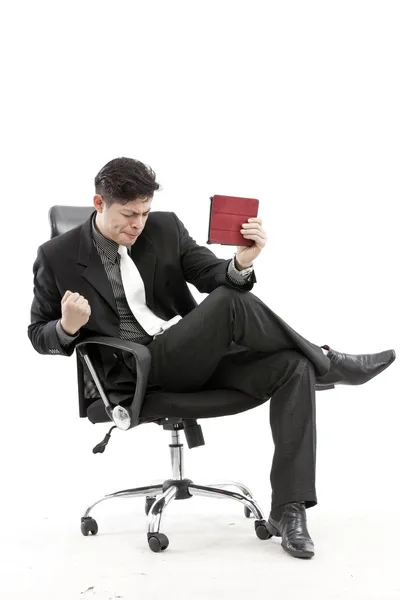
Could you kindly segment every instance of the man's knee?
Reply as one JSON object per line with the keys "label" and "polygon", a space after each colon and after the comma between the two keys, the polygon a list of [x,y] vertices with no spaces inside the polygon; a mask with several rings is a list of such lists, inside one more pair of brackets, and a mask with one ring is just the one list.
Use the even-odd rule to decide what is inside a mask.
{"label": "man's knee", "polygon": [[249,294],[238,288],[222,285],[217,288],[210,293],[209,297],[215,298],[217,300],[228,303],[234,301],[237,297],[244,298]]}
{"label": "man's knee", "polygon": [[314,368],[313,364],[299,351],[292,349],[287,349],[277,353],[275,355],[277,361],[274,368],[277,378],[273,387],[270,391],[272,397],[278,389],[288,381],[294,378],[303,380],[304,378],[308,380],[313,378]]}

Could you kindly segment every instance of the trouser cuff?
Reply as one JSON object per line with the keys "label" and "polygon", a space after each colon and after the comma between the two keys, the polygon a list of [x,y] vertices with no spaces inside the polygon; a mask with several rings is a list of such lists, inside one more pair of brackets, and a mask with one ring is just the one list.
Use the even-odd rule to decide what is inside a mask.
{"label": "trouser cuff", "polygon": [[272,493],[271,510],[288,503],[295,502],[300,502],[304,503],[306,508],[311,508],[317,504],[317,498],[315,490],[310,491],[305,491],[279,492],[277,491]]}

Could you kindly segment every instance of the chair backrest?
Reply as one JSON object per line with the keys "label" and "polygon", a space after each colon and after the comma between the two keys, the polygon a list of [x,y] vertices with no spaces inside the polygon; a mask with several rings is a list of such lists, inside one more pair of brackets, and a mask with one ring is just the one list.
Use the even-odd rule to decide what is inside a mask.
{"label": "chair backrest", "polygon": [[88,207],[84,206],[73,206],[55,205],[50,208],[49,213],[49,218],[51,230],[51,239],[70,230],[84,223],[88,219],[95,209],[94,206]]}
{"label": "chair backrest", "polygon": [[[94,206],[89,207],[60,205],[55,205],[50,208],[48,213],[49,217],[51,233],[51,238],[58,236],[84,223],[90,216],[94,210]],[[85,377],[84,368],[81,359],[77,356],[78,385],[79,403],[79,413],[82,418],[86,417],[88,407],[92,401],[86,397],[86,387],[93,382],[87,381],[85,387]]]}

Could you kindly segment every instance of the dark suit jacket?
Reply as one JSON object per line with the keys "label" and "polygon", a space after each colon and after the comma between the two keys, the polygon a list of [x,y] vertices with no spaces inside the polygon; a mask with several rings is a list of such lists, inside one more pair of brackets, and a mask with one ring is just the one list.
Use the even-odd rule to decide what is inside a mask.
{"label": "dark suit jacket", "polygon": [[[28,328],[28,335],[35,349],[42,354],[57,354],[71,356],[77,342],[94,335],[119,337],[119,318],[113,293],[104,268],[92,240],[90,218],[83,224],[40,245],[34,265],[34,297],[31,309],[31,323]],[[209,293],[221,285],[237,287],[227,279],[227,268],[230,260],[218,259],[208,248],[197,245],[176,215],[171,212],[151,212],[144,230],[132,247],[131,254],[144,282],[147,305],[158,317],[167,320],[178,314],[183,317],[198,305],[185,282],[192,283],[201,293]],[[79,338],[65,349],[60,343],[56,331],[56,323],[61,317],[61,299],[67,290],[80,293],[88,300],[91,308],[90,320],[80,331]],[[100,357],[106,366],[106,376],[118,360],[118,356],[104,348]],[[248,284],[240,287],[245,291],[251,290],[256,280],[254,272]]]}

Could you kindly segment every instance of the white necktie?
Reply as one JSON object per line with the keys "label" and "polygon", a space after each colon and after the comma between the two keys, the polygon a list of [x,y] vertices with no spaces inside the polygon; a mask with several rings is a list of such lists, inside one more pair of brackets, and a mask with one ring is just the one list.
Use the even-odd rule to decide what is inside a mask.
{"label": "white necktie", "polygon": [[144,284],[139,272],[134,262],[128,254],[127,247],[120,245],[118,251],[120,255],[120,271],[127,302],[132,313],[145,331],[150,335],[156,335],[162,333],[182,318],[179,314],[168,321],[165,321],[157,316],[150,310],[146,304],[146,300]]}

